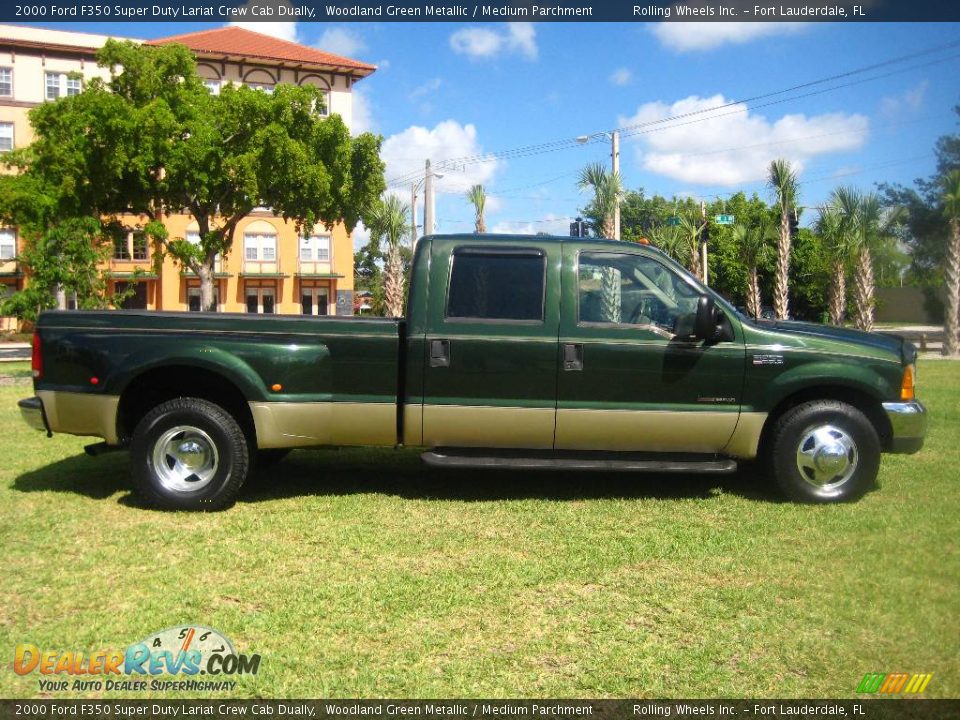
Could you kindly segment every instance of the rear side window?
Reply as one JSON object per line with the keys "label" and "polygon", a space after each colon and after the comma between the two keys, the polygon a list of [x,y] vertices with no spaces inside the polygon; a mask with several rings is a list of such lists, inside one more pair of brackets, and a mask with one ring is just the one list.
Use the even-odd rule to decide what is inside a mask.
{"label": "rear side window", "polygon": [[543,251],[520,249],[485,250],[461,248],[454,252],[450,280],[446,317],[454,319],[542,321],[544,317],[544,292],[546,259]]}

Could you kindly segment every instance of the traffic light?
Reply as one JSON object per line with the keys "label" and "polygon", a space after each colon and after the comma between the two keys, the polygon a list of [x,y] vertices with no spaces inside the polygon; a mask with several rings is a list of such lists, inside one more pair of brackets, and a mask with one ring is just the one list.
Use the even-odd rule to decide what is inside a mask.
{"label": "traffic light", "polygon": [[581,217],[577,217],[574,221],[570,223],[570,237],[587,237],[588,235],[587,225]]}
{"label": "traffic light", "polygon": [[789,216],[789,231],[791,239],[796,238],[799,230],[799,215],[797,210],[793,209]]}

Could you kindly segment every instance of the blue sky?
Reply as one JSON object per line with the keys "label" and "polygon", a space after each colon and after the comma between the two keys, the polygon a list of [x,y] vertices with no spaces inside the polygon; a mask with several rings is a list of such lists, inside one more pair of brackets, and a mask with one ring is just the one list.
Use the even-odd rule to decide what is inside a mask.
{"label": "blue sky", "polygon": [[[775,156],[790,158],[801,168],[802,205],[816,207],[837,184],[852,184],[866,190],[883,181],[907,183],[934,170],[933,145],[937,137],[959,128],[952,108],[960,103],[960,46],[807,89],[717,111],[716,105],[769,93],[960,40],[960,24],[571,23],[343,23],[253,23],[250,28],[378,64],[379,71],[357,84],[357,121],[384,136],[389,180],[420,170],[427,155],[434,162],[563,141],[556,150],[447,168],[438,184],[437,231],[469,231],[472,215],[462,191],[472,183],[483,182],[491,196],[487,228],[504,231],[566,232],[569,220],[588,200],[575,187],[576,170],[591,161],[609,162],[609,146],[605,138],[583,145],[568,141],[575,137],[643,123],[660,130],[623,138],[621,170],[626,186],[664,194],[688,194],[709,199],[742,189],[766,194],[764,169]],[[86,31],[149,38],[213,27],[205,24],[92,23],[81,26]],[[857,83],[808,97],[796,96],[845,83]],[[652,123],[689,111],[695,114],[682,121]],[[409,199],[409,181],[396,186]]]}

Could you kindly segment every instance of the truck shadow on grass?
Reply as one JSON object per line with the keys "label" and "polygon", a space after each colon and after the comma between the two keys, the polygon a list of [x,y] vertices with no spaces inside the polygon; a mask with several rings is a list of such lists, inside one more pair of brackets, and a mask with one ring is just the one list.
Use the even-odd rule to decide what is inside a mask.
{"label": "truck shadow on grass", "polygon": [[[453,501],[501,501],[534,499],[564,501],[595,499],[705,499],[724,493],[762,502],[779,502],[771,483],[757,466],[744,465],[738,473],[724,475],[514,471],[508,470],[443,470],[422,466],[416,451],[350,450],[299,450],[277,465],[256,470],[244,485],[237,500],[241,504],[308,496],[334,496],[372,493],[419,500]],[[79,454],[24,473],[14,480],[13,488],[22,492],[69,492],[95,499],[106,499],[120,492],[119,503],[135,507],[146,507],[132,492],[127,454],[121,452],[94,458]]]}

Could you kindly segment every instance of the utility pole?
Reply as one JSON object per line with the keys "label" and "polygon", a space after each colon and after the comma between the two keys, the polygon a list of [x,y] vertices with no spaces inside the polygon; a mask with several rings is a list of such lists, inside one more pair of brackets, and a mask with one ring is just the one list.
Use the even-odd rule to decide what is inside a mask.
{"label": "utility pole", "polygon": [[[620,134],[619,130],[613,130],[611,134],[611,142],[612,146],[611,150],[612,168],[613,176],[618,179],[620,170]],[[621,240],[621,219],[620,196],[618,194],[615,200],[614,213],[614,240]]]}
{"label": "utility pole", "polygon": [[411,186],[411,224],[410,228],[411,234],[411,247],[415,248],[417,240],[417,187],[418,183],[414,182]]}
{"label": "utility pole", "polygon": [[431,166],[431,162],[428,158],[425,162],[424,197],[424,235],[432,234],[434,227],[434,202],[433,175]]}
{"label": "utility pole", "polygon": [[[704,285],[708,285],[708,253],[706,237],[702,236],[703,237],[701,245],[703,274],[703,281]],[[706,230],[707,223],[706,216],[706,205],[704,200],[701,200],[701,204],[702,232]]]}

